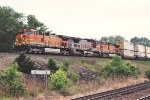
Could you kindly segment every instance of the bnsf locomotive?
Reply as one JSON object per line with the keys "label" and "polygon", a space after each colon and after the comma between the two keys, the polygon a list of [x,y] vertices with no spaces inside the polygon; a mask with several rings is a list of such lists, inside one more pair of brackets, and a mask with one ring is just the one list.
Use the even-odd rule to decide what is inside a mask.
{"label": "bnsf locomotive", "polygon": [[[124,58],[144,59],[149,59],[150,57],[150,47],[142,46],[143,45],[134,44],[130,42],[124,41],[116,41],[116,44],[112,44],[100,41],[97,41],[93,39],[83,39],[75,37],[71,37],[62,35],[51,34],[50,32],[47,32],[30,29],[23,29],[21,30],[20,30],[18,35],[15,38],[15,42],[14,47],[15,51],[20,51],[25,53],[29,52],[36,53],[44,53],[46,47],[47,48],[60,49],[60,54],[63,55],[85,55],[85,51],[90,52],[92,52],[93,56],[106,57],[107,57],[111,54],[116,54],[121,56]],[[88,54],[87,52],[86,54]]]}

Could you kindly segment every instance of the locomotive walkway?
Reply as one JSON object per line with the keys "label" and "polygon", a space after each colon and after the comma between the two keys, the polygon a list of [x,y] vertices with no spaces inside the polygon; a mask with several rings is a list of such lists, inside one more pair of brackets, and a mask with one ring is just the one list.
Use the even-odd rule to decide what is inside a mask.
{"label": "locomotive walkway", "polygon": [[[149,88],[150,88],[150,81],[147,82],[138,84],[129,86],[127,87],[125,87],[113,90],[100,93],[95,94],[82,97],[71,99],[72,100],[110,100],[117,97],[121,97],[121,96],[129,94],[142,90]],[[140,100],[149,100],[146,98],[150,98],[148,95],[147,97],[139,99]]]}

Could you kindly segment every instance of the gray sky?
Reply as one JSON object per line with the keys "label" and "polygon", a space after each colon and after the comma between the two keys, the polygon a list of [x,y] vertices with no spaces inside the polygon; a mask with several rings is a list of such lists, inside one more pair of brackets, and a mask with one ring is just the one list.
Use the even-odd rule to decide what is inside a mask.
{"label": "gray sky", "polygon": [[129,39],[135,37],[133,36],[142,37],[146,37],[150,39],[150,0],[0,0],[0,5],[4,6],[8,6],[12,7],[15,11],[22,13],[24,13],[27,17],[27,15],[31,14],[35,15],[37,19],[45,24],[49,29],[49,30],[53,30],[54,33],[59,34],[78,37],[85,38],[94,38],[99,39],[103,36],[118,35],[120,35],[124,37],[129,40]]}

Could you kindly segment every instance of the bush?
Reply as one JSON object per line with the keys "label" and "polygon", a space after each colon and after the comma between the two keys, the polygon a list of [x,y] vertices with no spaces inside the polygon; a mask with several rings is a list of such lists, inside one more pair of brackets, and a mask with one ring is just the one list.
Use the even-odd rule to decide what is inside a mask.
{"label": "bush", "polygon": [[150,79],[150,70],[146,70],[148,71],[145,71],[145,77],[149,79]]}
{"label": "bush", "polygon": [[112,60],[109,62],[107,64],[101,71],[104,77],[108,77],[112,76],[110,77],[119,76],[128,76],[126,77],[133,76],[138,77],[139,73],[139,71],[138,67],[137,67],[132,63],[129,61],[127,61],[123,62],[121,58],[121,57],[116,55],[113,59],[112,57]]}
{"label": "bush", "polygon": [[65,60],[61,68],[63,71],[67,72],[69,68],[70,63],[68,59],[65,59]]}
{"label": "bush", "polygon": [[57,61],[54,60],[54,58],[50,57],[48,61],[47,67],[52,70],[58,70],[59,68],[58,64],[57,66]]}
{"label": "bush", "polygon": [[124,72],[125,76],[133,76],[138,77],[138,76],[140,73],[139,68],[134,65],[133,63],[129,61],[126,61],[124,62],[125,66],[125,74]]}
{"label": "bush", "polygon": [[17,62],[19,66],[18,70],[25,73],[29,74],[32,72],[30,71],[36,69],[35,64],[36,63],[29,58],[31,57],[25,57],[27,56],[23,53],[22,52],[19,56],[19,57],[16,58],[14,62],[14,63]]}
{"label": "bush", "polygon": [[85,62],[85,61],[84,57],[82,57],[81,62],[83,65]]}
{"label": "bush", "polygon": [[26,88],[25,90],[23,83],[23,79],[22,75],[18,72],[17,73],[18,65],[19,64],[15,63],[7,69],[6,70],[4,73],[0,73],[0,82],[1,80],[0,85],[0,89],[6,92],[7,95],[9,93],[13,96],[22,96],[25,92]]}
{"label": "bush", "polygon": [[57,91],[65,89],[67,86],[69,81],[68,80],[64,71],[60,70],[57,71],[57,72],[52,75],[51,75],[49,84],[52,89]]}
{"label": "bush", "polygon": [[79,79],[81,77],[76,73],[71,71],[68,76],[75,84]]}

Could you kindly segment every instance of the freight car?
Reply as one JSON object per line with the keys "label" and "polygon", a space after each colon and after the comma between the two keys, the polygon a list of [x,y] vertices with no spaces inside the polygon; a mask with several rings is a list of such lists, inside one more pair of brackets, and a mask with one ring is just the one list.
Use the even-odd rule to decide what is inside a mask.
{"label": "freight car", "polygon": [[25,53],[29,52],[36,53],[44,53],[46,47],[47,48],[60,49],[60,54],[63,55],[85,55],[85,52],[87,52],[86,54],[87,56],[89,51],[90,52],[94,55],[93,56],[105,57],[109,57],[110,54],[116,54],[122,56],[122,58],[142,59],[150,59],[150,47],[143,46],[138,44],[136,44],[126,41],[116,41],[116,44],[112,44],[101,41],[97,41],[93,39],[84,39],[75,37],[71,37],[62,35],[59,35],[53,34],[49,32],[40,31],[31,29],[22,29],[24,30],[20,30],[18,35],[15,38],[15,42],[14,47],[15,51],[20,51]]}

